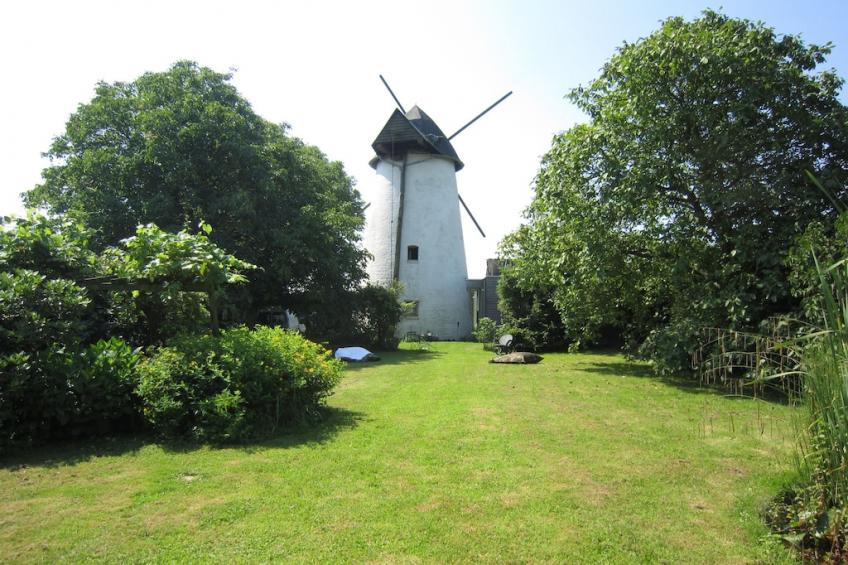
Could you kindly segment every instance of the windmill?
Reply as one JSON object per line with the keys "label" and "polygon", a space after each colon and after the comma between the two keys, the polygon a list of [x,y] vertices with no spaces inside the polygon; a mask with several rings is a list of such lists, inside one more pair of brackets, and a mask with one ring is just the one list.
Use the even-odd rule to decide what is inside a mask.
{"label": "windmill", "polygon": [[511,94],[506,94],[448,137],[425,112],[416,106],[406,111],[381,74],[381,79],[397,106],[372,144],[376,156],[369,163],[377,172],[372,187],[372,199],[367,209],[364,244],[373,257],[366,268],[372,283],[387,285],[399,280],[403,287],[403,299],[414,303],[413,310],[399,323],[398,336],[411,331],[421,334],[431,333],[445,339],[457,339],[470,334],[472,327],[472,309],[467,283],[467,269],[460,213],[460,204],[484,238],[485,234],[457,190],[456,173],[465,166],[449,142]]}

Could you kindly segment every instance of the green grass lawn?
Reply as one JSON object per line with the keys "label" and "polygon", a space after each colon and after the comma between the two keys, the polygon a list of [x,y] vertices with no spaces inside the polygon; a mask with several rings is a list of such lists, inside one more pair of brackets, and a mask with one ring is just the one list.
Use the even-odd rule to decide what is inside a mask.
{"label": "green grass lawn", "polygon": [[435,562],[449,561],[738,563],[788,561],[789,555],[768,538],[758,511],[792,474],[791,409],[780,404],[722,396],[679,381],[661,379],[616,355],[550,354],[537,366],[498,366],[485,363],[490,355],[475,344],[437,343],[428,352],[406,351],[384,355],[383,362],[349,367],[322,425],[247,446],[221,448],[165,445],[128,439],[37,450],[0,461],[0,560],[9,561],[318,561]]}

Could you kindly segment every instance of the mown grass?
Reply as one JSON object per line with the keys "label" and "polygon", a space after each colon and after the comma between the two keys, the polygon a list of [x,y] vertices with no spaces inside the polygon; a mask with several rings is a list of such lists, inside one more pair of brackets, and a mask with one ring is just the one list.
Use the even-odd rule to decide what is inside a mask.
{"label": "mown grass", "polygon": [[496,366],[485,363],[490,355],[474,344],[438,343],[429,352],[407,351],[384,355],[383,362],[350,367],[321,425],[252,445],[226,448],[163,445],[135,439],[39,449],[0,461],[0,556],[7,561],[137,562],[326,561],[429,562],[461,561],[658,562],[724,563],[789,561],[789,555],[768,537],[758,511],[792,474],[791,408],[775,403],[725,397],[680,381],[653,378],[644,367],[614,355],[551,354],[537,366]]}

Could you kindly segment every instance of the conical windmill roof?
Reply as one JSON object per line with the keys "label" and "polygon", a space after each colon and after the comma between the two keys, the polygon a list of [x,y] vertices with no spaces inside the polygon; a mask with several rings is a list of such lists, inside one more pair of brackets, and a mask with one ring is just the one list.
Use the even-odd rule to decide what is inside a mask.
{"label": "conical windmill roof", "polygon": [[456,171],[460,170],[464,165],[445,135],[432,119],[422,110],[418,106],[414,106],[404,115],[396,108],[380,133],[371,145],[377,155],[371,162],[371,166],[376,167],[377,158],[389,158],[400,159],[405,154],[411,151],[430,153],[440,155],[454,161]]}

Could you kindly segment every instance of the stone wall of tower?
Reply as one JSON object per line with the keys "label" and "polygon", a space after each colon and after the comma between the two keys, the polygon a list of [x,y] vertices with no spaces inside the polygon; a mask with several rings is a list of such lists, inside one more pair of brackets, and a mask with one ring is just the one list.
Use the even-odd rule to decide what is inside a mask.
{"label": "stone wall of tower", "polygon": [[[418,315],[404,318],[398,326],[397,335],[401,337],[411,330],[423,335],[430,333],[442,339],[459,339],[470,335],[472,328],[472,311],[470,295],[467,289],[467,269],[459,206],[454,161],[429,154],[409,154],[407,159],[398,273],[403,289],[403,299],[418,301]],[[371,204],[366,212],[366,225],[363,240],[365,246],[374,257],[368,264],[367,271],[371,282],[387,285],[392,281],[396,259],[395,242],[400,201],[401,163],[380,159],[370,191]],[[418,248],[418,260],[409,260],[408,249],[411,245]]]}
{"label": "stone wall of tower", "polygon": [[376,167],[376,174],[369,186],[370,205],[366,211],[366,220],[363,235],[363,244],[373,257],[366,266],[366,271],[371,282],[389,287],[393,279],[395,258],[395,243],[400,200],[401,163],[388,160],[379,160]]}

